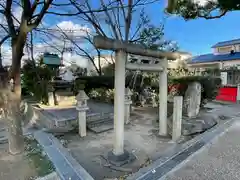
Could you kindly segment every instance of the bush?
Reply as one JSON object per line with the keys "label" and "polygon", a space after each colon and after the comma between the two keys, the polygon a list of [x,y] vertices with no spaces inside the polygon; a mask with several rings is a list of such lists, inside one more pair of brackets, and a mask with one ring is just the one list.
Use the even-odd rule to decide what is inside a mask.
{"label": "bush", "polygon": [[93,89],[89,92],[87,93],[90,99],[98,100],[102,102],[104,102],[113,103],[114,101],[114,90],[112,89],[100,88],[96,88],[98,89]]}
{"label": "bush", "polygon": [[84,84],[84,89],[86,93],[90,92],[93,89],[101,88],[112,89],[114,88],[114,76],[81,76],[83,77],[79,77],[75,80],[75,84]]}
{"label": "bush", "polygon": [[189,84],[193,82],[198,82],[200,83],[202,87],[201,102],[201,106],[202,106],[207,102],[205,101],[210,101],[214,99],[217,95],[219,87],[220,89],[221,84],[221,80],[219,77],[201,76],[185,76],[185,77],[170,79],[170,81],[169,81],[171,85],[175,85],[177,87],[178,93],[176,94],[183,96],[184,96]]}
{"label": "bush", "polygon": [[48,102],[48,93],[47,88],[48,90],[48,85],[50,81],[54,75],[54,72],[49,68],[45,65],[40,65],[36,66],[36,64],[32,61],[29,60],[28,62],[27,60],[22,69],[22,88],[24,89],[25,93],[26,91],[33,95],[37,100],[45,104],[49,103]]}

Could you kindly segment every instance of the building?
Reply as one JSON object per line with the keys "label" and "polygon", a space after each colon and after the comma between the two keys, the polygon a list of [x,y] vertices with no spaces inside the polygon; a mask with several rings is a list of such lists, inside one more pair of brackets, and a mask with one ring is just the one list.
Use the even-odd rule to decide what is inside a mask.
{"label": "building", "polygon": [[219,42],[212,46],[212,52],[213,53],[200,55],[192,58],[191,62],[187,63],[189,67],[198,71],[204,71],[207,69],[212,69],[210,68],[219,69],[228,69],[232,67],[240,68],[240,39],[236,39],[234,40]]}
{"label": "building", "polygon": [[[113,64],[115,61],[114,56],[108,55],[101,55],[100,59],[98,56],[95,56],[93,59],[95,66],[96,64],[97,69],[100,69],[100,67],[103,68],[109,65],[109,64]],[[87,74],[90,75],[97,75],[97,73],[96,69],[93,64],[90,60],[88,60],[87,67]]]}
{"label": "building", "polygon": [[[192,55],[189,53],[185,52],[181,52],[182,54],[180,58],[176,60],[172,61],[169,60],[168,63],[168,68],[173,69],[175,69],[179,67],[186,67],[189,60],[190,62]],[[112,57],[111,55],[102,55],[99,59],[98,56],[96,56],[94,58],[94,62],[97,68],[99,69],[99,65],[102,69],[110,64],[116,63],[115,62],[115,58],[113,53]],[[97,75],[96,70],[94,66],[90,60],[89,61],[87,67],[87,68],[88,75]]]}

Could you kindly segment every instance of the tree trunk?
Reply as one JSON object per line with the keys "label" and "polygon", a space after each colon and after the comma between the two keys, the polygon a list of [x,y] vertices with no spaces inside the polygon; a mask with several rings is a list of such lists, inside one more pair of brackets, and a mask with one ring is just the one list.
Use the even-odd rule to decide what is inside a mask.
{"label": "tree trunk", "polygon": [[12,48],[12,69],[10,73],[10,78],[13,80],[13,84],[10,83],[9,92],[10,90],[9,103],[8,115],[9,125],[9,152],[12,154],[18,154],[23,152],[24,148],[22,125],[22,117],[20,109],[21,97],[21,79],[20,72],[21,64],[21,60],[23,53],[23,48],[19,47],[18,46],[18,45],[13,45]]}

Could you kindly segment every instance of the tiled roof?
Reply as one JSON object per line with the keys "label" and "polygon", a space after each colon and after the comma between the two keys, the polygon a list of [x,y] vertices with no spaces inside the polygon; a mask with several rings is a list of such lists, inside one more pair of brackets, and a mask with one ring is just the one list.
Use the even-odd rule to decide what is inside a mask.
{"label": "tiled roof", "polygon": [[240,39],[236,39],[227,41],[219,42],[216,44],[211,47],[213,48],[227,46],[231,45],[240,44]]}
{"label": "tiled roof", "polygon": [[227,54],[218,55],[210,54],[206,54],[198,56],[193,57],[191,62],[189,62],[189,64],[196,63],[200,63],[213,62],[224,61],[235,60],[239,59],[240,61],[240,52],[236,52],[233,54],[229,54],[231,53]]}

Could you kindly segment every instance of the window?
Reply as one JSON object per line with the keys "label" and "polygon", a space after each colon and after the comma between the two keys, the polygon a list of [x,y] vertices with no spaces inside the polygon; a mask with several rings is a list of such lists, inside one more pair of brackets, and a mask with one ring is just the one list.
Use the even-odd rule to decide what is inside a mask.
{"label": "window", "polygon": [[218,50],[219,53],[227,53],[231,51],[232,49],[232,47],[230,46],[226,47],[219,47]]}

